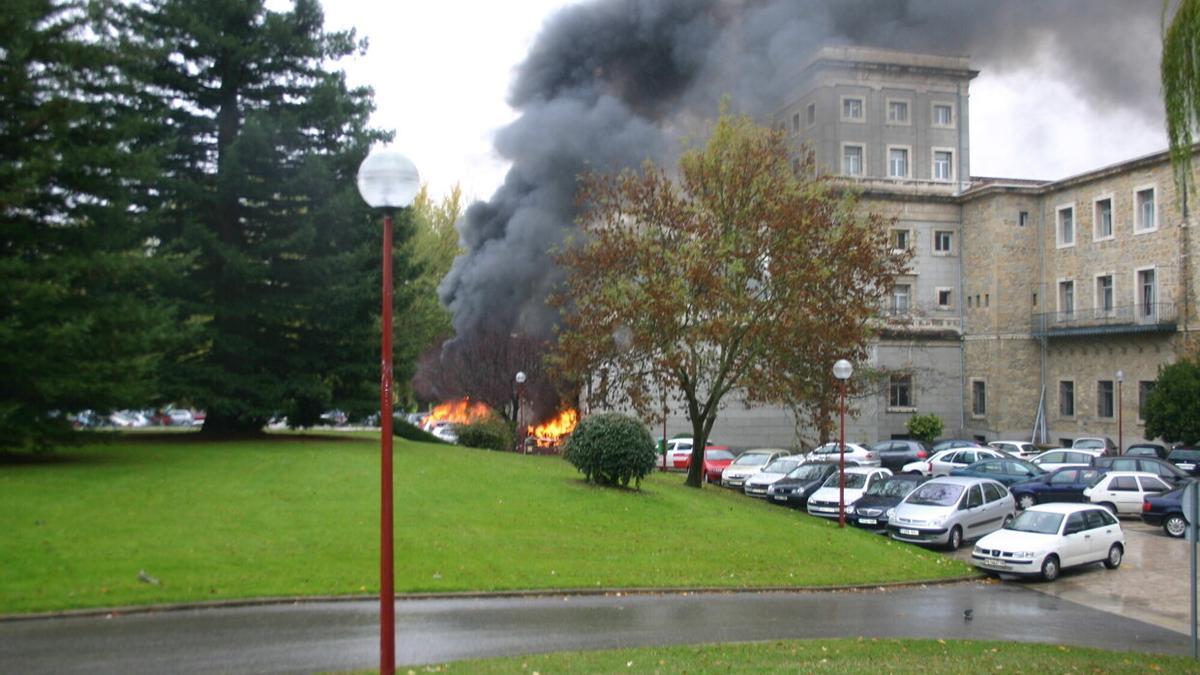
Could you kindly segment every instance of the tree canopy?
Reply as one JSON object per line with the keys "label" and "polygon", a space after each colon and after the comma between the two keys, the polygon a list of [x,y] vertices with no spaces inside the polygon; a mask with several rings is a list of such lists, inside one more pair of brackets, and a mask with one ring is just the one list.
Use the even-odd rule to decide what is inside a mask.
{"label": "tree canopy", "polygon": [[905,269],[908,256],[891,252],[883,219],[860,209],[855,193],[814,173],[809,155],[795,171],[784,133],[761,127],[746,117],[721,114],[706,143],[683,153],[674,178],[667,170],[648,161],[640,171],[584,175],[579,194],[581,236],[556,254],[568,277],[552,301],[564,311],[553,364],[566,378],[587,383],[585,396],[593,406],[630,406],[646,419],[661,414],[661,393],[666,387],[674,404],[682,406],[693,426],[694,454],[687,484],[701,485],[701,454],[725,398],[734,393],[746,402],[785,402],[830,395],[830,369],[835,358],[865,359],[871,319],[894,276]]}
{"label": "tree canopy", "polygon": [[1168,24],[1167,18],[1173,0],[1164,0],[1163,13],[1164,24],[1162,54],[1160,67],[1170,152],[1178,187],[1183,198],[1183,211],[1187,214],[1187,195],[1191,188],[1191,168],[1193,149],[1193,131],[1200,122],[1200,0],[1177,0],[1177,9]]}
{"label": "tree canopy", "polygon": [[1160,366],[1158,376],[1145,402],[1144,421],[1146,438],[1161,438],[1167,442],[1194,445],[1200,442],[1200,361],[1194,358],[1180,360],[1173,364]]}

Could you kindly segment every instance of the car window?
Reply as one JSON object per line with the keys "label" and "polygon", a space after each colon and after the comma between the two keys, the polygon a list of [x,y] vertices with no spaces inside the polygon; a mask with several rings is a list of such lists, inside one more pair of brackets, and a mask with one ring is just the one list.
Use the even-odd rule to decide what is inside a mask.
{"label": "car window", "polygon": [[1069,515],[1064,530],[1064,534],[1082,531],[1086,526],[1083,512],[1077,512]]}
{"label": "car window", "polygon": [[1060,452],[1050,452],[1043,455],[1039,460],[1039,462],[1048,463],[1062,463],[1064,453]]}
{"label": "car window", "polygon": [[1113,478],[1110,483],[1108,489],[1114,491],[1138,491],[1138,486],[1133,476],[1119,476]]}
{"label": "car window", "polygon": [[1083,439],[1074,443],[1074,447],[1088,449],[1101,449],[1105,447],[1103,442],[1097,439]]}
{"label": "car window", "polygon": [[979,454],[975,451],[963,451],[959,453],[960,462],[969,465],[974,463],[980,459]]}
{"label": "car window", "polygon": [[989,503],[1002,499],[1003,495],[996,485],[989,483],[985,483],[982,487],[985,501]]}
{"label": "car window", "polygon": [[1120,459],[1113,459],[1109,465],[1112,470],[1119,471],[1135,471],[1139,470],[1137,459],[1119,458]]}
{"label": "car window", "polygon": [[1031,444],[1023,444],[1020,446],[1020,450],[1025,453],[1036,453],[1036,447]]}
{"label": "car window", "polygon": [[960,485],[941,483],[926,483],[916,490],[905,499],[906,503],[917,505],[948,506],[956,504],[964,488]]}
{"label": "car window", "polygon": [[970,486],[965,505],[968,508],[974,508],[982,505],[983,501],[979,485]]}
{"label": "car window", "polygon": [[1090,464],[1094,458],[1092,455],[1086,453],[1072,452],[1064,453],[1068,459],[1066,460],[1071,463]]}
{"label": "car window", "polygon": [[1024,465],[1015,461],[1010,461],[1005,463],[1006,473],[1017,476],[1028,476],[1033,473]]}
{"label": "car window", "polygon": [[1177,449],[1170,452],[1167,459],[1175,461],[1185,461],[1194,462],[1200,460],[1200,450],[1190,449]]}
{"label": "car window", "polygon": [[1147,471],[1153,473],[1163,478],[1169,479],[1173,479],[1177,476],[1171,469],[1171,468],[1163,464],[1155,463],[1148,463],[1151,465],[1145,469]]}
{"label": "car window", "polygon": [[1142,487],[1142,490],[1146,492],[1166,492],[1172,489],[1168,486],[1160,479],[1152,477],[1139,477],[1138,479]]}
{"label": "car window", "polygon": [[1052,475],[1049,482],[1054,485],[1069,484],[1075,482],[1078,472],[1077,470],[1062,470]]}
{"label": "car window", "polygon": [[1085,516],[1085,521],[1087,529],[1093,529],[1107,526],[1109,523],[1104,517],[1105,510],[1099,509],[1091,509],[1083,512]]}
{"label": "car window", "polygon": [[975,471],[994,474],[1002,472],[1002,469],[999,462],[991,461],[983,461],[977,463],[974,467]]}

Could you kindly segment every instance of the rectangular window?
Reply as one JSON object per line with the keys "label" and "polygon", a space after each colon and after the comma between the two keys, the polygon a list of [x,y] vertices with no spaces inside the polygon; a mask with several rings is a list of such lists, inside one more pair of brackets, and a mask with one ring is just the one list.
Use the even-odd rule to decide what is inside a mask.
{"label": "rectangular window", "polygon": [[811,125],[815,124],[815,103],[810,103],[806,109],[807,125],[811,126]]}
{"label": "rectangular window", "polygon": [[1137,281],[1138,293],[1137,300],[1139,316],[1145,318],[1153,317],[1156,311],[1156,282],[1154,269],[1147,269],[1137,271]]}
{"label": "rectangular window", "polygon": [[986,387],[985,382],[977,380],[972,382],[972,414],[976,416],[981,416],[986,415]]}
{"label": "rectangular window", "polygon": [[941,104],[935,103],[932,108],[933,114],[932,125],[939,127],[952,127],[954,123],[953,118],[953,107],[949,104]]}
{"label": "rectangular window", "polygon": [[795,113],[792,117],[792,130],[793,134],[798,133],[800,129],[800,113]]}
{"label": "rectangular window", "polygon": [[888,112],[887,121],[890,123],[907,124],[909,121],[908,109],[908,101],[890,100],[887,102]]}
{"label": "rectangular window", "polygon": [[850,176],[863,176],[863,147],[859,145],[843,145],[842,171],[843,175]]}
{"label": "rectangular window", "polygon": [[888,153],[888,176],[892,178],[908,178],[908,150],[905,148],[889,148]]}
{"label": "rectangular window", "polygon": [[1061,416],[1066,417],[1073,417],[1075,413],[1074,381],[1060,381],[1059,388],[1059,411]]}
{"label": "rectangular window", "polygon": [[1114,234],[1112,218],[1112,197],[1105,198],[1096,200],[1094,204],[1094,218],[1095,222],[1094,237],[1097,240],[1103,240],[1112,238]]}
{"label": "rectangular window", "polygon": [[842,98],[842,117],[844,120],[863,121],[864,117],[864,102],[863,98],[849,97]]}
{"label": "rectangular window", "polygon": [[936,300],[938,309],[952,309],[953,305],[952,300],[952,289],[943,288],[936,289],[937,298]]}
{"label": "rectangular window", "polygon": [[1075,242],[1074,214],[1072,205],[1071,206],[1061,207],[1057,210],[1057,243],[1059,247],[1072,246]]}
{"label": "rectangular window", "polygon": [[933,151],[933,180],[948,181],[953,180],[953,155],[952,151],[938,150]]}
{"label": "rectangular window", "polygon": [[1105,314],[1109,314],[1113,312],[1115,304],[1114,297],[1113,276],[1111,274],[1096,277],[1096,308]]}
{"label": "rectangular window", "polygon": [[898,251],[902,251],[909,248],[909,230],[899,229],[892,229],[891,234],[892,248]]}
{"label": "rectangular window", "polygon": [[1146,402],[1155,385],[1155,381],[1139,381],[1138,400],[1138,417],[1140,421],[1145,419]]}
{"label": "rectangular window", "polygon": [[912,407],[912,375],[893,375],[890,377],[889,390],[889,407]]}
{"label": "rectangular window", "polygon": [[907,284],[896,284],[892,290],[892,295],[891,310],[893,314],[904,314],[908,313],[910,306],[911,286]]}
{"label": "rectangular window", "polygon": [[1135,232],[1146,232],[1156,229],[1156,217],[1155,194],[1154,188],[1149,188],[1136,191],[1135,196]]}
{"label": "rectangular window", "polygon": [[1073,281],[1059,281],[1059,313],[1062,315],[1072,315],[1074,311],[1074,285]]}
{"label": "rectangular window", "polygon": [[934,254],[940,254],[947,255],[952,253],[952,239],[953,231],[934,231]]}
{"label": "rectangular window", "polygon": [[1029,216],[1029,211],[1019,211],[1018,222],[1018,227],[1024,227],[1028,224]]}
{"label": "rectangular window", "polygon": [[1097,416],[1106,418],[1110,418],[1114,416],[1114,383],[1110,380],[1100,380],[1097,384]]}

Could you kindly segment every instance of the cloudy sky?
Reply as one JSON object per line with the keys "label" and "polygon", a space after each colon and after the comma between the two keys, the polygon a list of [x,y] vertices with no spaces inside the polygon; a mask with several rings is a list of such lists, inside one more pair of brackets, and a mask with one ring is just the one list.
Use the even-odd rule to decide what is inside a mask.
{"label": "cloudy sky", "polygon": [[[571,2],[564,0],[522,0],[513,3],[482,0],[447,0],[394,3],[371,0],[341,0],[323,3],[329,29],[353,28],[371,41],[367,55],[342,62],[352,83],[371,85],[377,94],[374,125],[395,130],[397,146],[412,158],[436,195],[461,182],[469,196],[486,200],[501,182],[508,164],[492,150],[493,133],[516,117],[505,101],[513,73],[550,14]],[[1055,179],[1163,149],[1166,143],[1160,120],[1119,107],[1108,108],[1085,102],[1070,74],[1055,66],[1053,54],[1012,54],[1003,74],[983,68],[970,91],[972,175]],[[1146,40],[1145,49],[1159,49],[1154,40]],[[270,3],[274,8],[291,4],[280,0]],[[1157,79],[1157,72],[1146,72],[1145,77]],[[1029,59],[1028,68],[1015,66]]]}

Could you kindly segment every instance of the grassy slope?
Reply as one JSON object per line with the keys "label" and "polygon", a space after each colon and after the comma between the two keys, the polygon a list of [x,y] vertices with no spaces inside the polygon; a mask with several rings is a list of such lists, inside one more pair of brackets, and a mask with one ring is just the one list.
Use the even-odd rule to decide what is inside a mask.
{"label": "grassy slope", "polygon": [[[378,589],[378,446],[363,438],[285,437],[268,441],[203,443],[188,439],[131,439],[59,452],[54,462],[0,465],[0,613],[261,596],[370,593]],[[929,552],[858,531],[839,532],[834,525],[715,488],[698,491],[682,487],[682,476],[655,476],[638,492],[592,488],[561,458],[524,456],[396,441],[396,587],[398,592],[608,587],[811,585],[855,584],[952,576],[969,572],[967,566]],[[157,586],[138,581],[140,569],[162,581]]]}
{"label": "grassy slope", "polygon": [[916,673],[927,674],[992,673],[1195,673],[1196,662],[1186,657],[1109,651],[1062,646],[978,641],[906,640],[858,639],[740,643],[563,653],[456,662],[430,668],[417,666],[407,672],[520,673],[610,673],[625,672],[648,673],[769,673],[773,672],[862,673]]}

